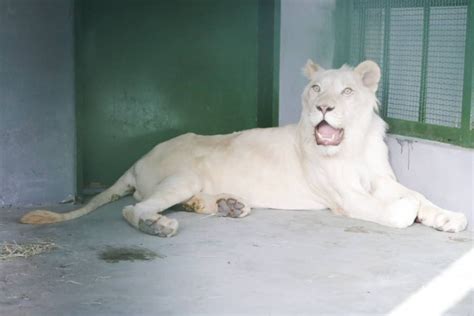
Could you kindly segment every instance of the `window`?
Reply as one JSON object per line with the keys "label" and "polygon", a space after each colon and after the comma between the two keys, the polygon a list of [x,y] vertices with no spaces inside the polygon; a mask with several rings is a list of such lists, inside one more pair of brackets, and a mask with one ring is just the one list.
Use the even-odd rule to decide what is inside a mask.
{"label": "window", "polygon": [[389,132],[447,142],[468,147],[474,147],[474,121],[472,96],[473,92],[472,68],[473,50],[473,6],[470,0],[353,0],[350,16],[350,63],[354,65],[365,59],[372,59],[382,67],[382,78],[377,95],[381,103],[381,114],[391,127]]}

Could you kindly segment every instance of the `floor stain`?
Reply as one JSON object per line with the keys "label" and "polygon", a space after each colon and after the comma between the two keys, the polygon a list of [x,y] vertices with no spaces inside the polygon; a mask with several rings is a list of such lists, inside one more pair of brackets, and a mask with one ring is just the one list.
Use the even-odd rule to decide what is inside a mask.
{"label": "floor stain", "polygon": [[382,234],[386,234],[385,232],[376,230],[368,230],[364,227],[360,226],[352,226],[344,229],[345,232],[358,233],[373,233]]}
{"label": "floor stain", "polygon": [[109,263],[116,263],[122,261],[146,261],[153,260],[157,258],[165,258],[165,256],[145,248],[135,247],[109,247],[103,251],[99,252],[99,258]]}
{"label": "floor stain", "polygon": [[452,237],[447,237],[449,238],[449,240],[457,242],[470,242],[473,240],[469,238]]}
{"label": "floor stain", "polygon": [[367,231],[364,227],[360,226],[351,226],[353,227],[349,227],[344,230],[345,232],[360,233],[369,233],[369,231]]}

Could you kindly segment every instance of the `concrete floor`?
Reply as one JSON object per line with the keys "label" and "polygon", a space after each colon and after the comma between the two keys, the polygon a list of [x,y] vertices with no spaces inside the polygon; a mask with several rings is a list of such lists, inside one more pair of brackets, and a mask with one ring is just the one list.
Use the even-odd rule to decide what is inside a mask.
{"label": "concrete floor", "polygon": [[[250,216],[242,219],[219,218],[183,212],[170,214],[181,222],[178,236],[166,239],[145,235],[128,226],[121,216],[120,208],[133,202],[127,198],[104,207],[98,211],[75,221],[47,226],[32,226],[17,224],[17,220],[26,210],[0,209],[0,241],[24,241],[50,239],[60,246],[57,250],[26,259],[0,260],[0,315],[170,315],[208,314],[219,315],[234,314],[257,315],[336,315],[385,314],[389,312],[472,248],[473,232],[454,234],[441,233],[418,224],[404,230],[392,229],[369,223],[335,216],[327,211],[294,211],[254,210]],[[148,249],[158,254],[155,260],[108,262],[100,258],[100,253],[112,247],[139,247]],[[447,312],[453,315],[474,315],[473,306],[474,295],[472,291]]]}

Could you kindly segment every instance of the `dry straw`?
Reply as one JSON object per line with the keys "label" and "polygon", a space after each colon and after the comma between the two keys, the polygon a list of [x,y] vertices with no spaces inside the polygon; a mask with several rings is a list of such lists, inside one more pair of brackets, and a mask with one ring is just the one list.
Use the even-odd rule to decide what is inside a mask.
{"label": "dry straw", "polygon": [[57,248],[56,244],[52,242],[46,241],[26,242],[22,243],[18,243],[14,241],[12,242],[5,242],[1,245],[0,250],[0,260],[4,260],[8,259],[21,257],[26,258],[50,251]]}

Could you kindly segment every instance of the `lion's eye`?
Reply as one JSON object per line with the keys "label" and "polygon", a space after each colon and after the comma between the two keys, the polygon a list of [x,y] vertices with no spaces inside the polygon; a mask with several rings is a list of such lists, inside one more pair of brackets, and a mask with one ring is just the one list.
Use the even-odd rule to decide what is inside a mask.
{"label": "lion's eye", "polygon": [[348,87],[346,88],[342,91],[342,94],[348,96],[346,95],[351,95],[353,93],[353,89],[352,89]]}
{"label": "lion's eye", "polygon": [[320,86],[316,84],[317,85],[314,85],[311,87],[313,91],[318,92],[322,91],[321,90]]}

